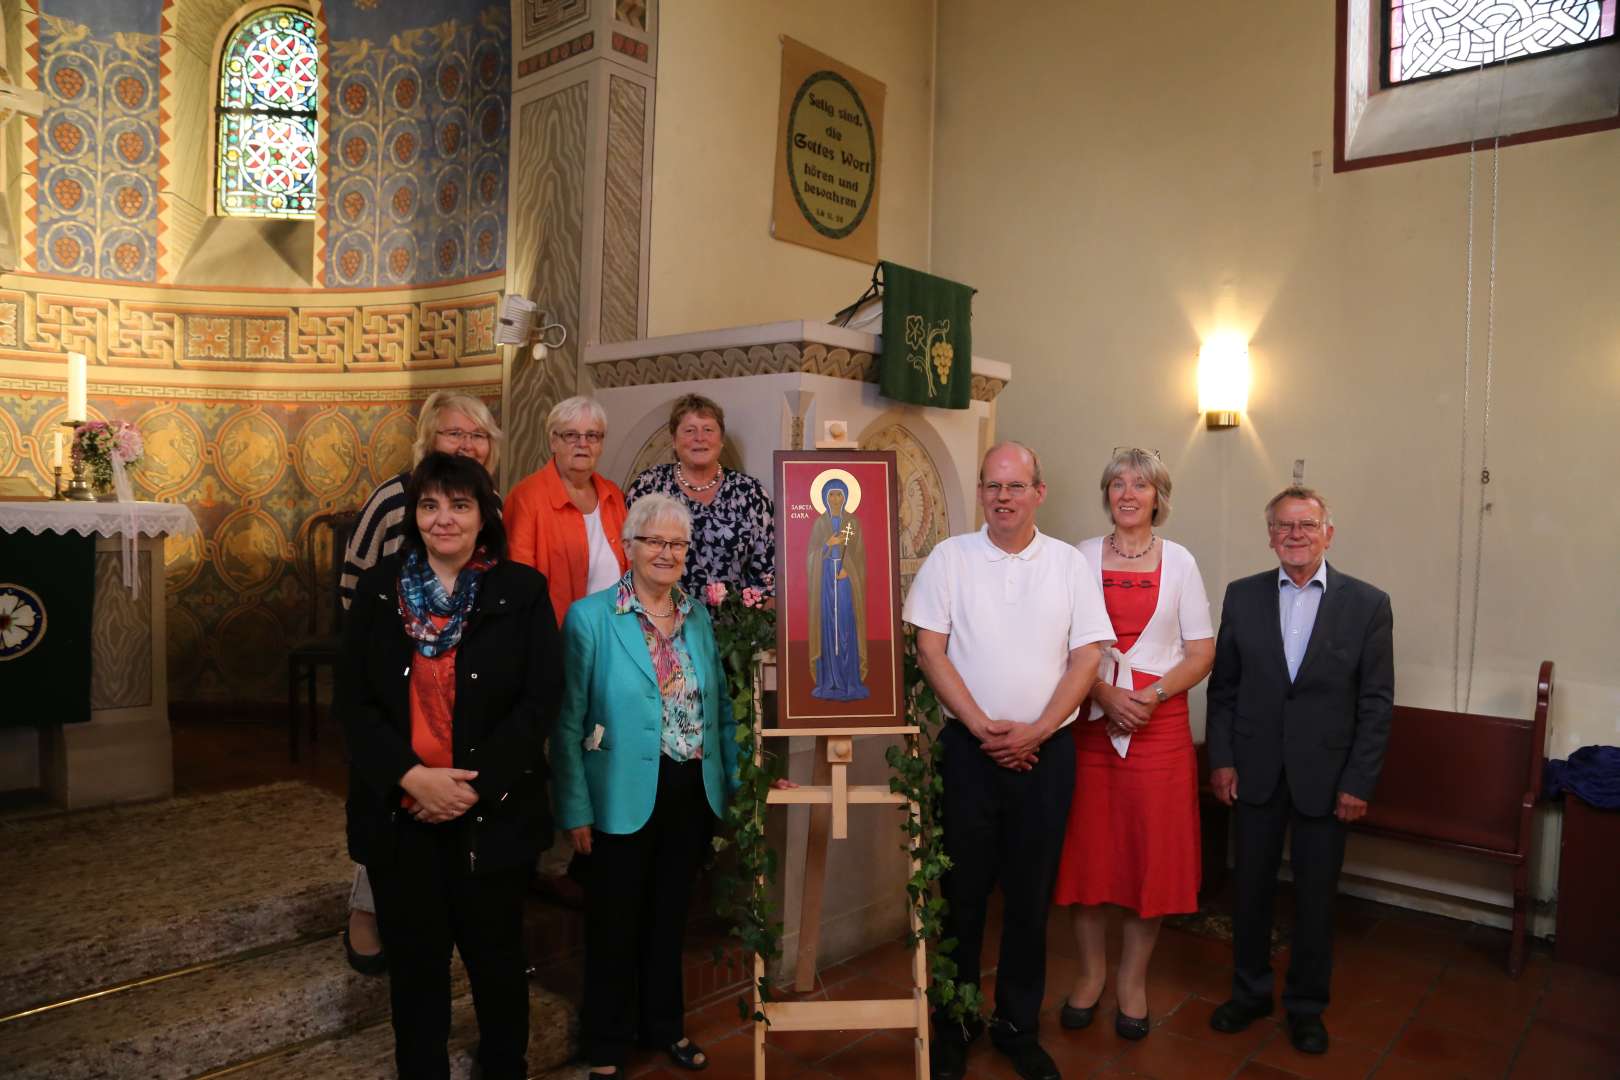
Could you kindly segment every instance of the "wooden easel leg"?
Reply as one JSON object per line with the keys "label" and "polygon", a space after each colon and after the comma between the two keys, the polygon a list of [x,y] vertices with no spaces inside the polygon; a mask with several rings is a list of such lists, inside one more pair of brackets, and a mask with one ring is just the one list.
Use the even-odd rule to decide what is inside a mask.
{"label": "wooden easel leg", "polygon": [[[929,1080],[931,1071],[929,1048],[929,1005],[928,1001],[929,969],[926,944],[922,937],[922,926],[916,908],[912,905],[909,915],[911,932],[916,941],[912,965],[916,1011],[916,1036],[914,1055],[916,1080]],[[919,855],[920,839],[914,838],[911,843],[911,873],[917,873],[921,865]],[[921,734],[907,737],[909,753],[914,758],[920,755]],[[916,801],[908,803],[909,812],[915,820],[921,821],[921,807]]]}
{"label": "wooden easel leg", "polygon": [[[800,909],[798,948],[795,973],[795,990],[805,994],[814,990],[817,971],[817,961],[831,818],[831,806],[817,805],[811,807]],[[825,786],[830,783],[831,765],[828,759],[826,736],[817,736],[811,786]]]}

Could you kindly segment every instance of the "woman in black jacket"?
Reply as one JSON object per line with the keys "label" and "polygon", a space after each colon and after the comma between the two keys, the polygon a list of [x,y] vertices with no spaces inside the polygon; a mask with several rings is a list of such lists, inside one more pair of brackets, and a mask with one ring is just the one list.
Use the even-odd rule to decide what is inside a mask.
{"label": "woman in black jacket", "polygon": [[469,975],[480,1031],[478,1061],[487,1080],[525,1077],[529,1011],[522,937],[522,902],[534,860],[553,835],[542,749],[559,693],[560,641],[544,578],[531,568],[509,561],[496,497],[488,474],[472,460],[432,452],[416,467],[407,486],[404,548],[362,575],[355,591],[335,698],[352,754],[347,830],[351,857],[367,867],[376,897],[380,931],[389,957],[397,1068],[401,1078],[448,1078],[451,946],[458,948]]}

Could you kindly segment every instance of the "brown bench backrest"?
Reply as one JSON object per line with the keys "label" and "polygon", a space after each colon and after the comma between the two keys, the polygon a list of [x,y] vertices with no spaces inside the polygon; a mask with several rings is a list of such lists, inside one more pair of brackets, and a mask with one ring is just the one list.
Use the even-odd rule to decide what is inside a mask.
{"label": "brown bench backrest", "polygon": [[1536,713],[1532,720],[1396,706],[1382,774],[1363,823],[1369,830],[1402,833],[1496,852],[1525,854],[1525,809],[1539,798],[1545,751],[1545,727],[1551,692],[1552,662],[1540,666]]}

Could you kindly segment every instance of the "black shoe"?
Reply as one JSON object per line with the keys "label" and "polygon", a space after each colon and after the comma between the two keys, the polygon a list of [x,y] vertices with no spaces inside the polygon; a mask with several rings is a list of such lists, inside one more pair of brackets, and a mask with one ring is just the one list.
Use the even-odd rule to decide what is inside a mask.
{"label": "black shoe", "polygon": [[1271,1001],[1250,1003],[1234,998],[1215,1008],[1210,1020],[1210,1026],[1216,1031],[1229,1034],[1238,1033],[1248,1028],[1254,1021],[1270,1015],[1274,1009]]}
{"label": "black shoe", "polygon": [[1133,1041],[1139,1041],[1148,1035],[1150,1028],[1150,1019],[1148,1015],[1139,1018],[1127,1016],[1122,1010],[1116,1010],[1115,1031],[1118,1036]]}
{"label": "black shoe", "polygon": [[1080,1008],[1069,1005],[1066,1000],[1061,1008],[1059,1018],[1061,1027],[1071,1030],[1080,1030],[1088,1027],[1093,1023],[1097,1002],[1088,1007]]}
{"label": "black shoe", "polygon": [[1329,1037],[1326,1027],[1319,1015],[1288,1013],[1287,1024],[1291,1044],[1297,1050],[1303,1053],[1317,1055],[1323,1054],[1329,1049]]}
{"label": "black shoe", "polygon": [[[705,1052],[694,1042],[686,1038],[682,1046],[682,1039],[669,1043],[665,1048],[666,1052],[676,1066],[689,1071],[701,1071],[708,1067],[709,1061]],[[696,1060],[701,1057],[701,1061]]]}
{"label": "black shoe", "polygon": [[962,1080],[966,1073],[966,1062],[969,1045],[983,1027],[970,1027],[967,1032],[963,1032],[963,1025],[946,1019],[936,1020],[936,1034],[930,1044],[930,1080]]}
{"label": "black shoe", "polygon": [[364,975],[375,976],[386,974],[388,967],[387,953],[382,951],[372,954],[364,954],[356,951],[352,946],[347,928],[342,932],[342,939],[348,964],[356,971]]}
{"label": "black shoe", "polygon": [[992,1045],[1007,1058],[1022,1080],[1061,1080],[1061,1075],[1054,1061],[1040,1045],[1033,1032],[1021,1032],[1012,1025],[1003,1021],[992,1020],[990,1029]]}

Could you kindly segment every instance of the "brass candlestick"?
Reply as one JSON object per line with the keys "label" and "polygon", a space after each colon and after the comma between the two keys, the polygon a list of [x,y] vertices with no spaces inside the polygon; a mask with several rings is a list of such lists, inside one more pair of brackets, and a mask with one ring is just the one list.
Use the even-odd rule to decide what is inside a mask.
{"label": "brass candlestick", "polygon": [[52,501],[65,501],[65,497],[62,491],[62,476],[63,470],[60,465],[53,466],[53,488]]}
{"label": "brass candlestick", "polygon": [[[74,452],[72,456],[72,478],[63,497],[68,500],[77,501],[95,501],[95,494],[85,477],[86,464],[82,453]],[[75,440],[78,428],[85,422],[76,421],[64,421],[63,425],[73,429]]]}

